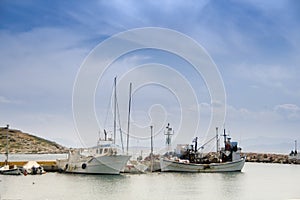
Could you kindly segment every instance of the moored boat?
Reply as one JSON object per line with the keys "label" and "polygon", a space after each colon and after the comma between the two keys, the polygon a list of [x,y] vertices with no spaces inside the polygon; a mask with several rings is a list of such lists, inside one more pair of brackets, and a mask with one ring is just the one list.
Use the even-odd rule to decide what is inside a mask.
{"label": "moored boat", "polygon": [[7,164],[0,168],[0,174],[7,175],[20,175],[22,174],[19,168],[15,165],[9,165]]}
{"label": "moored boat", "polygon": [[21,175],[21,172],[19,168],[15,165],[10,165],[8,161],[9,149],[9,140],[8,136],[9,126],[8,124],[4,129],[6,130],[6,151],[5,155],[6,157],[4,167],[3,165],[0,169],[0,174],[7,175]]}
{"label": "moored boat", "polygon": [[295,149],[291,151],[289,155],[288,154],[288,159],[290,163],[299,164],[300,164],[300,154],[297,150],[297,140],[295,140]]}
{"label": "moored boat", "polygon": [[[241,148],[237,146],[237,142],[231,142],[231,139],[226,135],[224,130],[224,141],[225,146],[217,153],[218,156],[213,159],[209,159],[208,157],[203,155],[202,153],[198,152],[197,145],[197,136],[194,141],[196,146],[190,145],[179,145],[178,152],[173,155],[169,153],[169,156],[165,156],[160,159],[161,171],[166,172],[166,171],[181,172],[228,172],[241,171],[245,163],[246,158],[241,155]],[[216,136],[218,142],[218,133]]]}
{"label": "moored boat", "polygon": [[79,149],[74,149],[70,150],[69,154],[67,159],[61,160],[57,160],[57,164],[59,169],[64,172],[71,173],[94,174],[119,174],[124,168],[129,160],[130,156],[118,154],[116,145],[112,144],[112,139],[106,139],[104,140],[99,140],[100,142],[97,146],[89,148]]}
{"label": "moored boat", "polygon": [[[72,149],[69,151],[68,158],[63,160],[57,160],[57,164],[59,169],[64,172],[70,173],[93,174],[119,174],[125,167],[127,163],[131,156],[127,155],[123,155],[118,153],[118,148],[116,144],[116,136],[117,124],[116,126],[117,118],[117,95],[116,91],[117,81],[115,76],[114,81],[114,138],[108,138],[106,130],[104,130],[104,139],[99,138],[97,146],[88,148],[78,149]],[[120,131],[121,143],[122,141],[122,132]],[[123,142],[122,145],[123,148]]]}
{"label": "moored boat", "polygon": [[23,166],[22,170],[24,175],[30,174],[31,175],[39,175],[44,174],[46,173],[43,167],[35,161],[29,161]]}
{"label": "moored boat", "polygon": [[210,163],[205,164],[197,163],[189,163],[189,162],[185,160],[175,159],[171,159],[161,158],[161,170],[164,171],[185,172],[230,172],[241,171],[245,163],[245,158],[243,157],[238,160],[228,162]]}
{"label": "moored boat", "polygon": [[123,171],[124,173],[128,173],[137,174],[145,173],[148,167],[148,166],[144,164],[137,160],[129,160]]}

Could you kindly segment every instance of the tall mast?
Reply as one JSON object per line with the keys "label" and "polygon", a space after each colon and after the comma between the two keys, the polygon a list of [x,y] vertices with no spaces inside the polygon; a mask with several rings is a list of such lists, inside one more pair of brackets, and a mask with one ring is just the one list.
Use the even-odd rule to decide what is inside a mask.
{"label": "tall mast", "polygon": [[297,152],[297,140],[295,140],[295,152]]}
{"label": "tall mast", "polygon": [[130,122],[130,118],[131,108],[132,92],[132,83],[130,83],[129,92],[129,98],[128,113],[128,119],[127,123],[128,121],[127,128],[127,154],[128,156],[129,146],[129,138]]}
{"label": "tall mast", "polygon": [[117,118],[116,114],[117,100],[116,101],[117,97],[117,93],[116,89],[117,91],[116,85],[116,81],[117,77],[115,77],[114,80],[114,133],[113,144],[115,144],[116,138],[116,116]]}
{"label": "tall mast", "polygon": [[7,142],[6,147],[6,157],[5,164],[9,164],[7,163],[8,161],[8,157],[9,151],[8,147],[9,143],[8,135],[9,125],[7,125],[6,129],[5,127],[6,131],[6,144]]}
{"label": "tall mast", "polygon": [[218,131],[218,127],[216,127],[216,151],[218,154],[219,150],[219,140]]}

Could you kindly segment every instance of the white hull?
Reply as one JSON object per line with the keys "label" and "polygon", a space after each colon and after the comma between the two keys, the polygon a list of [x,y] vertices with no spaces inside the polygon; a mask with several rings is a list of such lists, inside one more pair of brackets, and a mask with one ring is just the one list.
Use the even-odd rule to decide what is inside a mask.
{"label": "white hull", "polygon": [[0,169],[0,174],[7,175],[21,175],[21,171],[15,166],[12,168],[11,168],[7,165],[6,165],[1,168]]}
{"label": "white hull", "polygon": [[70,160],[64,160],[58,161],[59,165],[59,167],[68,173],[72,173],[91,174],[120,174],[120,171],[124,168],[130,157],[131,156],[119,155],[112,155],[110,156],[86,157],[83,157],[79,160],[74,161]]}
{"label": "white hull", "polygon": [[288,157],[289,161],[296,164],[300,164],[300,153],[299,153],[295,155],[289,155]]}
{"label": "white hull", "polygon": [[228,172],[241,171],[245,163],[246,158],[242,158],[239,160],[230,162],[218,163],[202,164],[186,163],[174,161],[167,159],[161,158],[160,162],[161,166],[161,171],[165,172],[169,171],[178,172]]}
{"label": "white hull", "polygon": [[137,161],[129,161],[125,167],[123,172],[125,173],[129,173],[136,174],[145,173],[145,172],[147,169],[149,167]]}

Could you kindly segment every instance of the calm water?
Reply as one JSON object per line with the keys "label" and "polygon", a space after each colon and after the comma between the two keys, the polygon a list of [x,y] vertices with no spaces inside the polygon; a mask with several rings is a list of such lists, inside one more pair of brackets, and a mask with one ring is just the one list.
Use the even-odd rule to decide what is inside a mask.
{"label": "calm water", "polygon": [[29,176],[6,176],[0,175],[0,189],[1,199],[75,199],[103,199],[107,200],[114,199],[170,199],[174,200],[195,199],[226,199],[230,200],[239,199],[300,199],[300,165],[261,164],[251,163],[246,163],[242,173],[216,173],[212,174],[172,173],[159,173],[136,175],[76,175],[70,174],[48,173],[43,175]]}

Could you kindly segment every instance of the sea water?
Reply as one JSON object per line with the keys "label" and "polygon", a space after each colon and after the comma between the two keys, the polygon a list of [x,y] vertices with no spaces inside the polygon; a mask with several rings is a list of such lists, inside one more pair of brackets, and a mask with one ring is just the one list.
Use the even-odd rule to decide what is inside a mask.
{"label": "sea water", "polygon": [[241,172],[225,173],[148,173],[139,175],[135,174],[109,175],[87,175],[71,174],[47,173],[43,175],[11,176],[0,175],[0,199],[26,199],[30,200],[53,199],[70,199],[74,200],[85,199],[97,199],[106,200],[115,199],[119,200],[140,199],[150,200],[169,199],[174,200],[197,199],[236,200],[247,199],[251,200],[256,199],[300,199],[300,165],[276,164],[252,163],[247,163]]}

